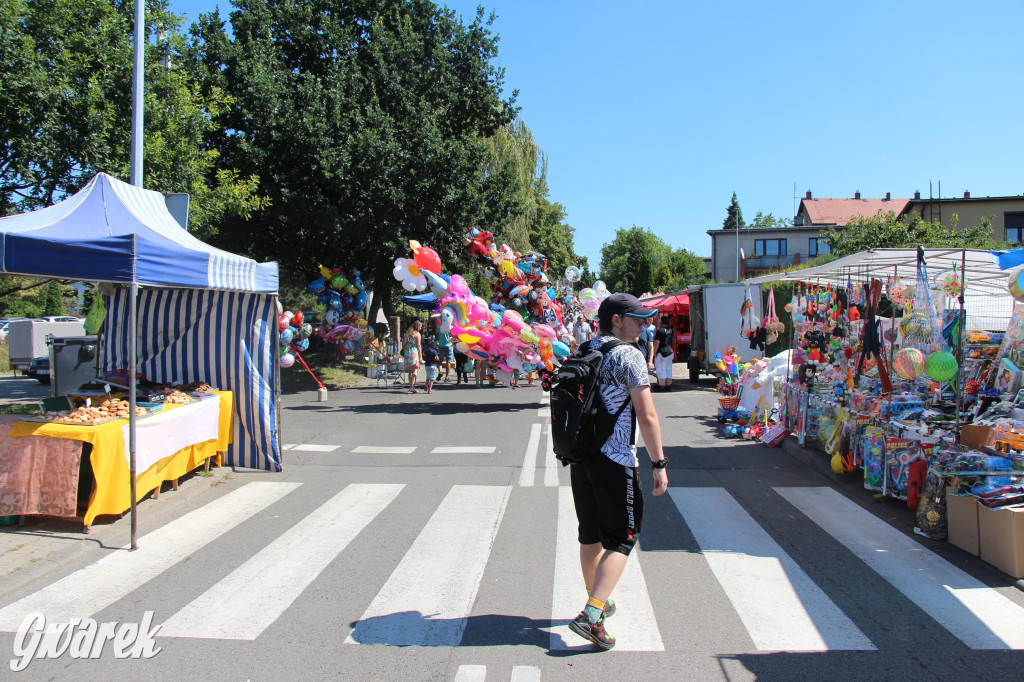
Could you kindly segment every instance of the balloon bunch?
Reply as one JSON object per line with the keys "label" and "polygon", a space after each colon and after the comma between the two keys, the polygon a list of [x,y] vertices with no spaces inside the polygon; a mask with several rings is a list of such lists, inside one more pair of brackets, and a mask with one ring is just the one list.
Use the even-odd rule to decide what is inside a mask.
{"label": "balloon bunch", "polygon": [[312,324],[304,320],[304,312],[283,311],[279,315],[278,321],[280,333],[279,339],[280,343],[279,354],[279,361],[282,368],[290,368],[295,362],[298,352],[305,351],[309,346],[309,339],[314,332]]}
{"label": "balloon bunch", "polygon": [[[432,249],[410,240],[414,258],[398,258],[395,263],[394,276],[408,290],[430,290],[430,294],[419,297],[406,297],[406,301],[420,303],[422,298],[430,298],[431,309],[439,316],[439,331],[453,334],[456,350],[472,358],[496,362],[498,372],[510,375],[517,371],[533,372],[543,368],[551,372],[569,352],[569,347],[559,339],[559,333],[547,320],[551,319],[561,328],[561,311],[544,276],[548,262],[541,254],[531,253],[522,258],[503,245],[501,249],[495,248],[489,234],[473,230],[466,233],[466,250],[479,259],[487,259],[495,294],[489,302],[474,294],[460,274],[442,274],[440,260]],[[502,306],[502,302],[524,309],[526,316],[511,307]]]}
{"label": "balloon bunch", "polygon": [[327,268],[321,265],[319,268],[321,276],[308,284],[308,288],[314,293],[327,308],[321,315],[321,320],[315,331],[326,343],[338,345],[347,352],[352,353],[361,352],[367,340],[373,339],[373,329],[368,324],[363,313],[368,298],[359,269],[352,269],[348,274],[341,268]]}

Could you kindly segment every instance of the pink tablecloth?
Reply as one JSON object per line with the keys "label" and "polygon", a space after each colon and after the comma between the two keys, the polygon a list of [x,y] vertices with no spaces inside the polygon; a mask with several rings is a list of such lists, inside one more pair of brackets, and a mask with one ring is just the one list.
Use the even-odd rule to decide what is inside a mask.
{"label": "pink tablecloth", "polygon": [[77,495],[82,442],[35,436],[12,438],[8,435],[12,424],[22,418],[16,415],[0,415],[0,516],[30,514],[41,514],[66,517],[77,517]]}

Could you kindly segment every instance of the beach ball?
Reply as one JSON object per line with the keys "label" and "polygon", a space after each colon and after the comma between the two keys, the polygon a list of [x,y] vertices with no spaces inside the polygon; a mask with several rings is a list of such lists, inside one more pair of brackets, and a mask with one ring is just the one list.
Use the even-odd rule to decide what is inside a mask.
{"label": "beach ball", "polygon": [[958,367],[956,359],[954,355],[947,351],[937,351],[932,353],[928,356],[925,368],[928,375],[934,380],[940,382],[950,381],[956,374]]}
{"label": "beach ball", "polygon": [[1008,282],[1008,288],[1010,293],[1017,302],[1024,302],[1024,267],[1019,267],[1010,274]]}
{"label": "beach ball", "polygon": [[915,348],[903,348],[897,354],[893,362],[893,366],[897,374],[901,377],[907,380],[913,380],[919,378],[925,369],[926,363],[924,354],[919,350]]}

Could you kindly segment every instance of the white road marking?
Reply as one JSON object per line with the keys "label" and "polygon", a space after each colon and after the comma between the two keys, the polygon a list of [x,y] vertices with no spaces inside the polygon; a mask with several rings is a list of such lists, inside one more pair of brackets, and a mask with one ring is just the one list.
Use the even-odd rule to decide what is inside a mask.
{"label": "white road marking", "polygon": [[283,444],[281,447],[283,451],[287,451],[292,449],[296,447],[296,444]]}
{"label": "white road marking", "polygon": [[[580,568],[577,520],[570,487],[565,486],[558,488],[558,522],[555,557],[552,611],[553,626],[548,644],[551,650],[592,649],[593,645],[570,631],[567,626],[586,604],[587,594]],[[612,595],[617,607],[610,633],[617,637],[615,651],[665,651],[640,563],[641,552],[635,548]]]}
{"label": "white road marking", "polygon": [[534,486],[536,470],[536,462],[540,441],[542,424],[532,424],[531,430],[519,480],[519,486],[524,487],[530,487]]}
{"label": "white road marking", "polygon": [[972,649],[1024,649],[1024,609],[953,565],[830,488],[779,488],[773,489],[864,562],[915,604]]}
{"label": "white road marking", "polygon": [[511,682],[539,682],[541,678],[540,668],[533,666],[527,666],[520,665],[512,667],[512,671]]}
{"label": "white road marking", "polygon": [[320,452],[332,452],[340,447],[339,445],[328,445],[306,444],[300,444],[294,446],[291,450],[297,451]]}
{"label": "white road marking", "polygon": [[546,418],[550,420],[551,415],[550,406],[550,393],[546,391],[542,391],[541,400],[540,399],[541,406],[538,410],[538,417]]}
{"label": "white road marking", "polygon": [[455,678],[455,682],[485,682],[487,667],[484,665],[466,665],[464,664],[459,666]]}
{"label": "white road marking", "polygon": [[496,446],[437,446],[431,452],[431,454],[491,454],[495,452]]}
{"label": "white road marking", "polygon": [[350,451],[354,454],[411,454],[416,450],[416,446],[404,447],[367,446],[359,446]]}
{"label": "white road marking", "polygon": [[550,423],[545,425],[545,430],[547,434],[547,444],[543,462],[544,472],[544,483],[545,487],[559,487],[559,469],[563,468],[561,464],[555,457]]}
{"label": "white road marking", "polygon": [[72,618],[87,618],[118,600],[299,487],[301,483],[287,482],[252,482],[141,537],[135,553],[122,548],[22,599],[0,610],[0,631],[15,632],[28,613],[42,612],[50,623],[67,623]]}
{"label": "white road marking", "polygon": [[672,487],[669,494],[695,537],[709,566],[728,597],[759,651],[796,651],[875,650],[875,646],[747,512],[723,488],[692,488]]}
{"label": "white road marking", "polygon": [[282,614],[319,574],[402,490],[403,484],[351,484],[170,618],[163,626],[159,636],[247,640],[254,640]]}
{"label": "white road marking", "polygon": [[454,485],[438,507],[397,567],[355,626],[345,643],[356,644],[372,644],[440,646],[457,646],[461,641],[495,537],[506,507],[511,486]]}

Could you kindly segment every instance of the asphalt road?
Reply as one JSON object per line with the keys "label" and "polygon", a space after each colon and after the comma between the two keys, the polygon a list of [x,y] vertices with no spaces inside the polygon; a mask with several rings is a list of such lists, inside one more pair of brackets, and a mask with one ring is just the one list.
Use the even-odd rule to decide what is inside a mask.
{"label": "asphalt road", "polygon": [[[655,395],[667,446],[671,495],[652,498],[650,465],[642,468],[646,513],[640,545],[615,596],[619,611],[607,624],[620,643],[613,652],[599,653],[564,627],[586,601],[578,570],[567,475],[547,453],[546,409],[540,387],[480,388],[440,384],[432,395],[376,387],[331,392],[326,403],[315,402],[315,392],[283,397],[284,472],[222,471],[212,480],[193,477],[175,494],[144,502],[138,553],[119,551],[127,519],[95,528],[93,541],[76,540],[77,551],[49,567],[0,580],[0,631],[36,608],[53,619],[90,616],[98,622],[141,622],[147,610],[162,627],[155,640],[162,650],[150,660],[117,660],[108,646],[99,660],[35,660],[21,676],[25,679],[180,679],[509,680],[821,679],[966,678],[1020,679],[1024,661],[1024,646],[1024,596],[1006,576],[950,546],[933,544],[910,533],[907,510],[877,501],[855,485],[829,479],[780,450],[717,436],[714,392],[697,389]],[[15,635],[0,632],[0,652],[13,652]],[[17,543],[17,532],[0,537]]]}

